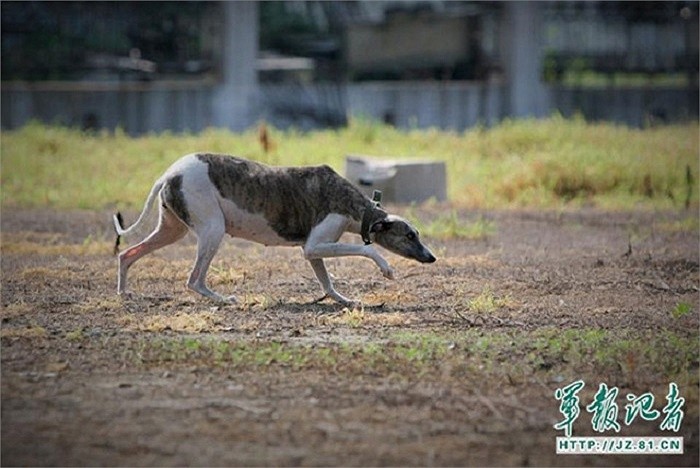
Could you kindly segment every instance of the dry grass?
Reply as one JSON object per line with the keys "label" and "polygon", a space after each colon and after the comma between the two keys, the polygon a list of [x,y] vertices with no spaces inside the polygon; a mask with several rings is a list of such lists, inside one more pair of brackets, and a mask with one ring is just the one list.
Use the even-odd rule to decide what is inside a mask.
{"label": "dry grass", "polygon": [[26,316],[32,313],[33,307],[29,304],[25,302],[15,302],[6,305],[0,308],[0,316],[3,320]]}
{"label": "dry grass", "polygon": [[121,298],[115,294],[111,294],[104,296],[91,296],[84,301],[77,304],[74,308],[75,311],[79,313],[98,313],[116,310],[120,310],[124,309],[122,297]]}
{"label": "dry grass", "polygon": [[385,304],[414,304],[419,301],[419,297],[415,294],[400,287],[396,283],[392,282],[387,284],[385,288],[367,293],[363,298],[363,303],[369,306],[379,306]]}
{"label": "dry grass", "polygon": [[138,314],[126,314],[120,319],[120,323],[128,330],[158,333],[168,330],[186,333],[200,333],[217,331],[221,326],[222,317],[214,312],[206,311],[201,312],[177,312],[173,315],[160,314],[145,316]]}
{"label": "dry grass", "polygon": [[378,313],[366,311],[363,307],[357,308],[350,309],[345,307],[340,314],[321,317],[318,322],[324,325],[343,325],[355,328],[366,326],[387,326],[389,327],[407,325],[411,324],[411,319],[404,314],[395,312],[385,313]]}
{"label": "dry grass", "polygon": [[88,238],[81,244],[67,243],[60,236],[54,235],[48,235],[48,240],[42,239],[27,238],[25,234],[9,233],[11,234],[3,234],[2,244],[0,246],[0,253],[5,254],[31,255],[48,256],[71,256],[75,255],[86,256],[102,255],[107,256],[111,256],[113,251],[113,242],[95,240]]}
{"label": "dry grass", "polygon": [[42,280],[51,279],[55,279],[65,277],[66,273],[65,270],[57,268],[37,267],[30,267],[22,270],[19,275],[23,280],[28,281]]}
{"label": "dry grass", "polygon": [[0,331],[0,337],[5,338],[18,338],[41,339],[45,339],[48,335],[46,329],[40,326],[33,325],[29,325],[21,328],[9,327],[4,326]]}
{"label": "dry grass", "polygon": [[511,307],[515,302],[507,296],[503,297],[499,297],[492,292],[490,288],[485,288],[480,294],[467,300],[466,303],[469,311],[478,314],[491,314],[500,309]]}
{"label": "dry grass", "polygon": [[159,252],[143,258],[129,270],[129,282],[137,291],[143,285],[154,281],[158,282],[169,281],[175,284],[183,284],[188,277],[193,261],[189,259],[172,260],[159,257]]}

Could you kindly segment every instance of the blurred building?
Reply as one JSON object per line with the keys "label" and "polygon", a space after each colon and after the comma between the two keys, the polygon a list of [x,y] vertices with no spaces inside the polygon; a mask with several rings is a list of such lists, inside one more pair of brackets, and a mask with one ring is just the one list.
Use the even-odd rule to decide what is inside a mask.
{"label": "blurred building", "polygon": [[506,117],[546,116],[554,112],[639,126],[698,118],[698,1],[640,2],[530,2],[407,1],[167,2],[2,2],[2,128],[14,128],[34,119],[87,128],[123,128],[131,134],[162,130],[197,131],[212,125],[242,130],[263,119],[279,126],[309,128],[345,125],[349,116],[365,116],[403,127],[435,127],[460,130],[478,124],[491,125]]}
{"label": "blurred building", "polygon": [[133,135],[154,130],[197,131],[209,126],[221,126],[236,129],[245,129],[257,120],[258,4],[254,2],[2,2],[2,128],[17,127],[32,119],[88,128],[122,128]]}

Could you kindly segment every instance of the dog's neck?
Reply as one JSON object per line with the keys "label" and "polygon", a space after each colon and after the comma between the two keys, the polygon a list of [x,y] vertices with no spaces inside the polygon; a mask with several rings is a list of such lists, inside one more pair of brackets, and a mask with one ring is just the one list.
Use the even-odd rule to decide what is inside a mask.
{"label": "dog's neck", "polygon": [[387,213],[380,207],[379,203],[373,201],[370,206],[365,209],[363,215],[360,228],[360,234],[365,245],[370,245],[373,241],[371,238],[371,230],[373,225],[379,221],[386,219]]}
{"label": "dog's neck", "polygon": [[347,231],[358,234],[362,234],[362,225],[369,223],[369,227],[378,220],[386,218],[387,214],[383,209],[377,207],[377,204],[371,200],[347,180],[340,178],[341,182],[336,187],[336,193],[331,211],[346,217],[349,223]]}
{"label": "dog's neck", "polygon": [[349,223],[346,231],[349,232],[360,235],[365,243],[366,244],[372,243],[370,228],[377,222],[387,218],[388,213],[371,201],[366,199],[363,207],[351,214],[347,213]]}

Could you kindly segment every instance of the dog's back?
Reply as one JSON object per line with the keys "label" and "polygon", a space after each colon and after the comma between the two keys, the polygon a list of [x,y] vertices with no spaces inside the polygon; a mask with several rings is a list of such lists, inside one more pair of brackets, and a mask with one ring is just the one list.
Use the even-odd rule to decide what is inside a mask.
{"label": "dog's back", "polygon": [[[256,232],[248,232],[253,224],[250,219],[235,221],[247,213],[255,217],[262,217],[270,228],[286,243],[299,244],[304,242],[313,228],[332,212],[359,221],[369,201],[359,190],[327,165],[303,167],[275,167],[237,157],[205,153],[187,156],[173,166],[168,176],[168,185],[177,184],[179,190],[183,191],[183,200],[177,210],[182,213],[183,207],[192,196],[188,192],[192,193],[202,189],[203,177],[188,176],[187,172],[193,172],[195,161],[206,166],[207,181],[215,187],[228,225],[232,227],[230,234],[255,240]],[[234,225],[245,228],[245,232],[240,232]],[[275,242],[262,242],[268,244]],[[182,180],[177,179],[182,175]]]}

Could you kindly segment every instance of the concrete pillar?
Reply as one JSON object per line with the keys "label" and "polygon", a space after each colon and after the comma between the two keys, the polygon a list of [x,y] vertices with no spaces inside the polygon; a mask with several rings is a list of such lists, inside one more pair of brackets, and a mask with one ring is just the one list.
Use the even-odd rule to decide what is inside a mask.
{"label": "concrete pillar", "polygon": [[504,13],[501,26],[502,41],[501,45],[507,82],[507,90],[509,114],[514,117],[542,117],[549,113],[549,100],[547,91],[541,79],[544,56],[543,43],[544,26],[543,9],[543,2],[529,1],[510,1],[504,3]]}
{"label": "concrete pillar", "polygon": [[222,82],[214,88],[212,95],[212,125],[219,127],[223,127],[235,130],[243,130],[253,125],[258,119],[257,99],[258,89],[258,83],[256,67],[256,61],[258,53],[259,7],[258,2],[252,1],[227,1],[222,3],[223,25]]}
{"label": "concrete pillar", "polygon": [[2,97],[2,129],[8,129],[18,128],[24,125],[35,116],[34,93],[29,88],[23,89],[13,87],[7,91],[3,90]]}

